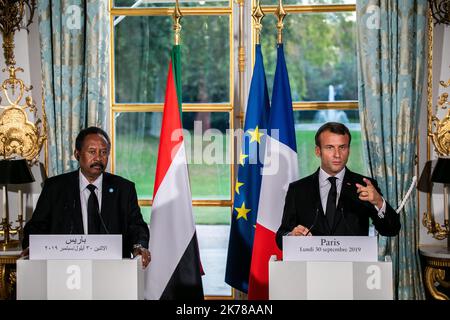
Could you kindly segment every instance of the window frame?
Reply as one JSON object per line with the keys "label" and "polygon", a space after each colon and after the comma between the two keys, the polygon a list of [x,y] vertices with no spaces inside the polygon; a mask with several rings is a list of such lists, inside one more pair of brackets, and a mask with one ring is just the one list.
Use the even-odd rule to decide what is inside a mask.
{"label": "window frame", "polygon": [[[358,100],[342,100],[338,101],[293,101],[293,111],[322,110],[357,110],[359,107]],[[323,4],[309,5],[286,5],[288,4],[282,6],[288,15],[293,14],[322,13],[354,12],[356,12],[356,4],[333,4],[327,5]],[[255,59],[255,51],[254,49],[256,36],[254,27],[255,23],[252,18],[251,25],[251,36],[252,40],[251,55],[252,57],[251,66],[253,66]],[[261,7],[265,15],[274,14],[277,8],[275,5],[261,6]],[[252,0],[252,12],[255,7],[256,0]],[[241,117],[244,118],[245,111],[241,111]],[[263,27],[267,27],[264,23],[264,18],[262,21]]]}
{"label": "window frame", "polygon": [[[182,15],[187,16],[229,16],[228,36],[229,40],[229,101],[225,103],[183,103],[182,112],[229,112],[230,166],[230,198],[226,200],[202,199],[192,201],[193,206],[202,207],[228,207],[231,214],[233,209],[235,177],[237,172],[235,163],[237,155],[233,132],[238,128],[243,128],[247,95],[247,91],[240,95],[240,91],[249,87],[251,71],[255,60],[255,37],[254,22],[250,14],[238,11],[251,9],[253,11],[255,0],[238,0],[237,2],[230,0],[227,7],[181,7]],[[109,0],[110,32],[110,55],[109,94],[111,145],[111,157],[110,162],[111,172],[115,173],[115,114],[119,112],[163,112],[164,103],[116,103],[115,82],[114,19],[119,16],[172,16],[174,7],[113,7],[114,0]],[[356,12],[356,4],[345,4],[287,5],[282,6],[288,14],[320,13]],[[293,111],[322,110],[357,110],[359,106],[357,100],[327,102],[321,101],[293,101]],[[239,28],[238,21],[241,14],[247,21],[241,27],[249,31],[250,39],[244,39],[244,45],[251,45],[251,47],[242,49],[251,54],[245,63],[244,68],[237,70],[238,64],[234,62],[242,57],[238,39],[235,40],[236,32],[243,33],[235,28]],[[235,289],[231,287],[231,296],[205,296],[206,299],[234,299],[237,294]],[[266,15],[275,13],[277,5],[261,6]],[[139,206],[151,207],[153,199],[138,199]],[[243,72],[245,81],[240,87],[237,83],[241,72]],[[181,35],[181,44],[183,44],[183,29]],[[237,101],[240,96],[246,101]]]}
{"label": "window frame", "polygon": [[[228,16],[229,20],[228,25],[229,53],[229,101],[224,103],[182,103],[182,112],[227,112],[229,115],[229,134],[230,184],[229,199],[225,200],[204,199],[192,200],[192,205],[198,207],[221,207],[228,208],[230,212],[230,217],[233,208],[235,175],[235,166],[233,165],[235,157],[235,146],[233,133],[235,129],[235,117],[234,113],[235,107],[235,71],[234,52],[235,48],[234,33],[234,17],[233,10],[234,2],[230,0],[227,7],[181,7],[183,16]],[[115,44],[114,20],[117,16],[172,16],[175,7],[138,7],[134,8],[118,7],[113,6],[114,0],[109,0],[110,32],[110,61],[109,90],[110,98],[109,102],[110,112],[110,121],[111,155],[110,160],[111,172],[115,173],[115,114],[119,112],[163,112],[164,103],[120,103],[116,102],[115,82]],[[232,287],[229,296],[205,296],[205,299],[235,299],[235,291]],[[138,199],[139,206],[148,207],[152,207],[153,199]],[[183,29],[181,32],[181,45],[183,45]],[[172,29],[167,31],[172,33]],[[183,25],[183,19],[180,24]]]}

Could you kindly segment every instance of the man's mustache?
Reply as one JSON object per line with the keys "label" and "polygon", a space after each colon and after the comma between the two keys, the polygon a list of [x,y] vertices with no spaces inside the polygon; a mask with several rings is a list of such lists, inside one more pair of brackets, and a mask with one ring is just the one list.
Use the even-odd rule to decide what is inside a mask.
{"label": "man's mustache", "polygon": [[104,170],[104,166],[103,163],[99,162],[96,162],[92,164],[91,163],[90,168],[93,168],[94,166],[98,166],[103,170]]}

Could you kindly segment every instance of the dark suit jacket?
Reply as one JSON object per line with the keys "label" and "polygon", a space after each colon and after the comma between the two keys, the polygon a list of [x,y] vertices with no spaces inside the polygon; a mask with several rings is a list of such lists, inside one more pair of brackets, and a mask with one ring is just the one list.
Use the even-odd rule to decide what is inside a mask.
{"label": "dark suit jacket", "polygon": [[[279,248],[282,249],[282,237],[298,225],[302,225],[310,229],[312,235],[327,236],[367,236],[369,229],[369,218],[371,218],[376,229],[382,236],[393,236],[397,235],[400,229],[400,221],[399,216],[391,206],[386,202],[386,209],[384,218],[379,218],[378,213],[374,206],[368,202],[359,200],[355,183],[366,185],[363,181],[364,176],[352,172],[346,168],[333,226],[329,226],[321,203],[319,185],[319,170],[309,176],[290,184],[286,196],[282,222],[276,234],[276,241]],[[368,178],[380,194],[381,193],[375,180]]]}
{"label": "dark suit jacket", "polygon": [[[49,178],[45,181],[44,186],[31,219],[24,227],[24,238],[22,244],[23,248],[29,247],[29,234],[84,234],[82,218],[79,184],[79,170]],[[134,183],[115,175],[104,172],[103,176],[101,208],[101,215],[109,234],[122,234],[123,256],[129,258],[132,252],[132,245],[140,244],[148,249],[149,230],[141,215]],[[107,232],[101,227],[103,233]]]}

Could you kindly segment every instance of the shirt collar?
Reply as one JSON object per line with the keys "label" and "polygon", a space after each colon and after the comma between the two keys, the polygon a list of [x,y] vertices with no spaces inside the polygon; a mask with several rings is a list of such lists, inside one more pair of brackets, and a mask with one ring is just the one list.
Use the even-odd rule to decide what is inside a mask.
{"label": "shirt collar", "polygon": [[89,184],[91,184],[95,185],[98,191],[100,191],[102,186],[103,174],[103,173],[92,183],[90,183],[86,177],[82,174],[81,169],[79,171],[80,190],[80,191],[84,191]]}
{"label": "shirt collar", "polygon": [[[319,174],[319,181],[321,185],[326,184],[324,183],[329,183],[328,178],[332,175],[330,175],[327,173],[321,168],[320,167]],[[341,171],[337,173],[334,177],[336,177],[338,182],[339,180],[341,183],[345,174],[346,168],[344,167]]]}

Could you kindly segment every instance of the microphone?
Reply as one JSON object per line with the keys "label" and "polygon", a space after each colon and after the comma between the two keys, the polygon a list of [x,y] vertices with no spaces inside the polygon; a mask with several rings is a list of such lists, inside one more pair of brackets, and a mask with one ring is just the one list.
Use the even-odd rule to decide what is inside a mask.
{"label": "microphone", "polygon": [[351,234],[352,236],[356,236],[354,232],[353,233],[347,222],[345,216],[343,212],[343,207],[341,206],[339,210],[340,210],[341,214],[342,217],[347,229]]}
{"label": "microphone", "polygon": [[109,230],[107,228],[101,215],[99,211],[100,210],[97,210],[101,223],[106,233],[106,234],[110,234]]}
{"label": "microphone", "polygon": [[316,211],[315,216],[313,222],[308,231],[306,235],[304,236],[308,236],[309,235],[316,224],[319,212],[319,208],[317,208]]}
{"label": "microphone", "polygon": [[[74,223],[73,218],[74,213],[76,204],[74,198],[72,206],[72,211],[70,217],[70,227],[69,234],[72,234],[73,232],[73,227]],[[70,206],[66,204],[65,206],[65,210],[69,208],[68,207]],[[70,210],[66,210],[68,211]]]}

